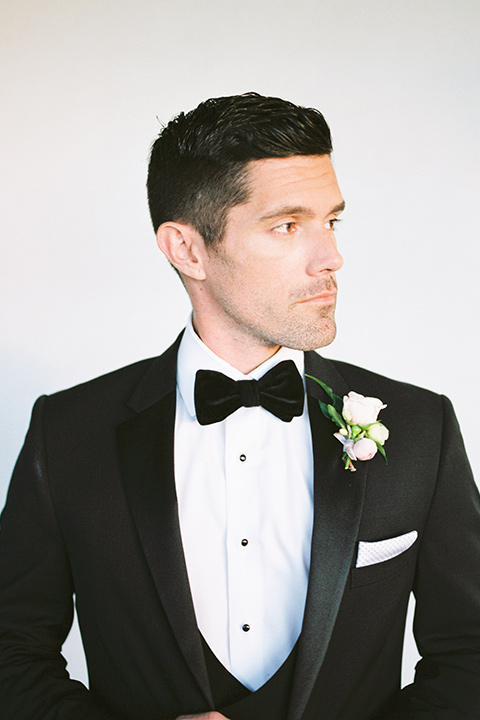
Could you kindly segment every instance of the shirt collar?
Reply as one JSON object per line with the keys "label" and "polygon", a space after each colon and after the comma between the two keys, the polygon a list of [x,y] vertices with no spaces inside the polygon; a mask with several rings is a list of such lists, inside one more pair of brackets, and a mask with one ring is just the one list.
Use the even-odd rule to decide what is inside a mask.
{"label": "shirt collar", "polygon": [[281,347],[276,354],[257,367],[250,373],[245,375],[218,356],[204,344],[193,328],[191,315],[179,346],[177,365],[177,385],[186,407],[192,418],[196,417],[194,398],[194,389],[196,372],[200,369],[219,371],[234,380],[259,379],[269,370],[280,362],[290,359],[294,361],[302,378],[304,377],[304,355],[302,351]]}

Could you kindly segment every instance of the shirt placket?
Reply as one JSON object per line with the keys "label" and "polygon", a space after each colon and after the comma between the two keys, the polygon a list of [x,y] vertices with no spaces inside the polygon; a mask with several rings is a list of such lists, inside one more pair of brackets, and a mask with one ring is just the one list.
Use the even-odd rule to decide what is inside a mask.
{"label": "shirt placket", "polygon": [[261,479],[259,475],[260,454],[264,438],[264,411],[257,407],[241,409],[227,419],[225,443],[226,510],[227,520],[226,524],[228,615],[230,660],[232,673],[241,680],[247,672],[251,673],[253,665],[262,666],[262,623],[264,591],[262,573],[261,542],[261,514],[258,500],[257,487]]}

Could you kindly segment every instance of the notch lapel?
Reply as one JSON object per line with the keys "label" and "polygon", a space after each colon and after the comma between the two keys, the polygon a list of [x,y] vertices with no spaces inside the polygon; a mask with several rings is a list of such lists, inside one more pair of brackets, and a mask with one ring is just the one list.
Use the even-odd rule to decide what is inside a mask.
{"label": "notch lapel", "polygon": [[212,706],[211,694],[200,636],[196,622],[181,540],[174,476],[174,437],[176,394],[176,362],[178,341],[166,353],[155,361],[133,395],[128,405],[138,413],[117,428],[117,445],[121,471],[128,502],[143,550],[157,590],[173,631],[186,660],[204,695],[208,705]]}
{"label": "notch lapel", "polygon": [[[334,436],[335,425],[322,415],[318,402],[319,398],[325,401],[323,390],[313,381],[307,380],[307,396],[312,435],[314,462],[314,519],[309,580],[303,627],[300,639],[288,718],[292,720],[300,720],[326,653],[355,552],[366,482],[367,463],[358,463],[356,473],[346,471],[341,460],[342,446]],[[332,363],[309,351],[305,356],[305,371],[329,385],[335,393],[342,396],[348,392],[345,382]]]}

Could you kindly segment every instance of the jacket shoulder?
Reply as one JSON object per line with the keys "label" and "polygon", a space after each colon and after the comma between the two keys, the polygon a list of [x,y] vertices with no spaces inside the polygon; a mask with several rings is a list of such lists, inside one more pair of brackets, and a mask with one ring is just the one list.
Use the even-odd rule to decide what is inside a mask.
{"label": "jacket shoulder", "polygon": [[366,396],[379,398],[386,404],[388,409],[382,412],[382,418],[387,418],[393,411],[400,416],[407,417],[416,422],[429,422],[433,417],[438,418],[442,416],[445,403],[450,407],[450,402],[443,396],[430,390],[405,382],[390,378],[372,371],[346,362],[328,359],[321,357],[321,362],[334,369],[335,373],[341,376],[347,391],[354,391]]}
{"label": "jacket shoulder", "polygon": [[[333,360],[326,360],[332,363],[345,380],[360,383],[364,386],[370,396],[370,390],[374,391],[377,388],[384,388],[389,391],[407,395],[417,396],[422,396],[426,400],[437,400],[440,396],[436,393],[428,389],[409,383],[388,377],[373,371],[343,361]],[[362,394],[366,394],[359,390]]]}
{"label": "jacket shoulder", "polygon": [[179,338],[162,355],[138,361],[72,387],[44,397],[50,416],[65,417],[72,414],[87,412],[104,416],[108,415],[116,408],[130,406],[134,407],[137,401],[146,405],[154,402],[175,386],[176,368],[176,360]]}
{"label": "jacket shoulder", "polygon": [[153,358],[144,359],[101,375],[71,387],[58,391],[47,396],[49,404],[61,406],[84,401],[91,399],[103,400],[110,395],[115,396],[119,401],[127,399],[138,382],[159,358],[154,356]]}

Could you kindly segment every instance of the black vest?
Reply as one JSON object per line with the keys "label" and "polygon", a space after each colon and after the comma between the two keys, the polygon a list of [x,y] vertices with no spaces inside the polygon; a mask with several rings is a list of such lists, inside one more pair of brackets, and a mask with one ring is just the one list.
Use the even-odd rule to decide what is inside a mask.
{"label": "black vest", "polygon": [[250,691],[233,676],[219,661],[202,638],[204,653],[215,709],[231,720],[287,720],[287,716],[294,674],[297,649],[297,643],[288,657],[283,664],[277,671],[264,685],[254,692]]}

